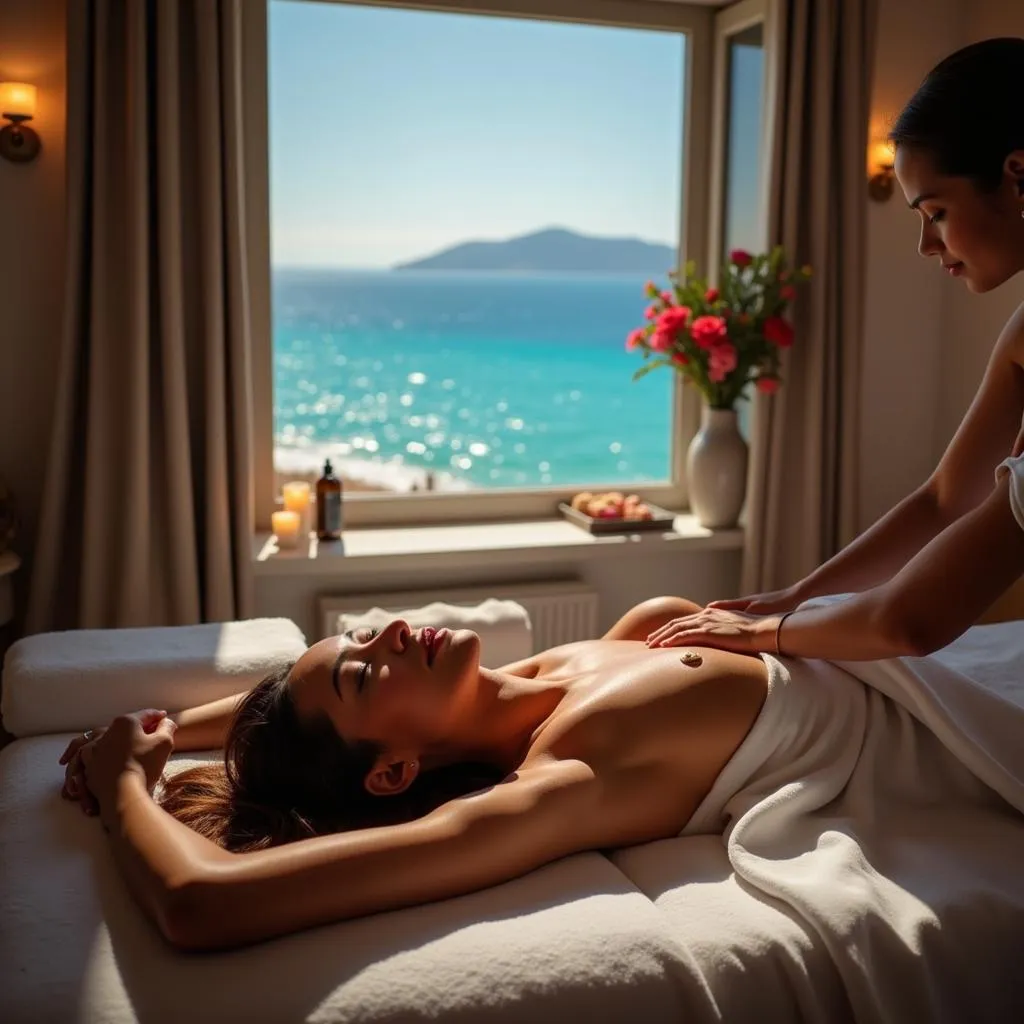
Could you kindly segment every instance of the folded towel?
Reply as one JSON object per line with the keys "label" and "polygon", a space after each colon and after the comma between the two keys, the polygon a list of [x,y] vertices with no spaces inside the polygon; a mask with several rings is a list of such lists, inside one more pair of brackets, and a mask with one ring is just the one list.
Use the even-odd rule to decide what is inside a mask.
{"label": "folded towel", "polygon": [[16,736],[81,730],[109,722],[115,716],[134,709],[154,707],[173,712],[247,690],[267,674],[295,661],[306,649],[305,637],[289,619],[277,618],[177,627],[70,631],[39,634],[18,640],[9,650],[4,661],[2,711],[5,727]]}
{"label": "folded towel", "polygon": [[381,629],[395,619],[403,619],[413,630],[428,626],[472,630],[481,637],[481,664],[487,667],[496,668],[530,657],[533,653],[532,629],[528,613],[520,604],[511,600],[500,600],[492,598],[471,606],[466,606],[435,602],[419,608],[401,609],[374,607],[363,612],[349,612],[338,614],[337,632],[341,633],[363,626]]}

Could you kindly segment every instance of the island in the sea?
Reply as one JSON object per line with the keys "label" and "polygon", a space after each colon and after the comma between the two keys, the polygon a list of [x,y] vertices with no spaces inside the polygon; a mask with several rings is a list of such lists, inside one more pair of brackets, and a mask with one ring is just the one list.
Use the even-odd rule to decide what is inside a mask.
{"label": "island in the sea", "polygon": [[539,273],[627,273],[663,275],[677,263],[677,252],[668,246],[630,238],[615,238],[588,236],[565,229],[551,228],[503,241],[478,241],[463,243],[422,259],[397,265],[394,270],[439,271],[473,271]]}

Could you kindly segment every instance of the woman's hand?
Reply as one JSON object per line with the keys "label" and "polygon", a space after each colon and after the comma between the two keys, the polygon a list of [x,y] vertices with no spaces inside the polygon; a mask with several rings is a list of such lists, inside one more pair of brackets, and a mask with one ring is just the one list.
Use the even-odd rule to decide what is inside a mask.
{"label": "woman's hand", "polygon": [[714,601],[708,604],[706,608],[726,611],[743,612],[755,615],[779,614],[793,610],[806,599],[794,586],[780,590],[733,599]]}
{"label": "woman's hand", "polygon": [[650,634],[646,641],[648,647],[697,646],[712,647],[739,653],[775,652],[775,638],[779,619],[778,615],[758,616],[745,613],[709,607],[695,614],[674,619]]}
{"label": "woman's hand", "polygon": [[102,735],[89,741],[77,751],[82,767],[82,782],[98,804],[100,813],[106,816],[113,813],[118,781],[127,772],[135,772],[145,783],[147,790],[152,793],[174,748],[173,738],[176,725],[163,712],[148,710],[116,718]]}
{"label": "woman's hand", "polygon": [[[98,810],[96,799],[85,784],[82,752],[90,743],[94,743],[107,731],[106,727],[100,727],[93,730],[89,730],[72,739],[59,760],[59,764],[66,766],[64,783],[61,790],[61,796],[65,799],[79,802],[83,812],[90,815],[96,814]],[[146,732],[152,732],[167,715],[166,711],[146,710],[137,713],[141,716],[142,726]]]}
{"label": "woman's hand", "polygon": [[104,727],[81,734],[73,738],[59,760],[59,764],[66,766],[64,783],[61,790],[61,796],[66,799],[78,801],[83,812],[93,816],[98,810],[98,805],[85,783],[84,772],[81,755],[84,748],[89,744],[94,742],[106,732]]}

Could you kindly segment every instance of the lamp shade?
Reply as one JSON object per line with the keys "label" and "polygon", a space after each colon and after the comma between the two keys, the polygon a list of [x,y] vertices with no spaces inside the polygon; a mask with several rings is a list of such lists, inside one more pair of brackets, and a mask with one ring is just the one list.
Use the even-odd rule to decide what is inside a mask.
{"label": "lamp shade", "polygon": [[28,119],[35,117],[37,94],[36,86],[30,84],[14,82],[2,82],[0,86],[0,116],[7,117],[16,117]]}

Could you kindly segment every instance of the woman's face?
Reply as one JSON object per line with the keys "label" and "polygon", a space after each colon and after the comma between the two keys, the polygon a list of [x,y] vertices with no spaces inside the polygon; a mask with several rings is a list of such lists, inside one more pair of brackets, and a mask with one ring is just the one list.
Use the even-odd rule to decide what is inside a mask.
{"label": "woman's face", "polygon": [[383,747],[387,757],[418,758],[444,745],[463,711],[471,705],[479,678],[479,636],[471,631],[424,628],[413,632],[404,621],[396,620],[379,632],[366,627],[322,641],[309,648],[293,667],[288,679],[299,715],[325,712],[345,741],[371,741]]}
{"label": "woman's face", "polygon": [[[993,192],[982,191],[967,177],[941,175],[936,169],[929,153],[912,148],[898,147],[895,160],[895,171],[908,203],[921,217],[920,255],[938,257],[946,273],[964,280],[971,291],[981,293],[994,289],[1024,268],[1024,222],[1021,218],[1022,198],[1018,193],[1017,180],[1008,168],[999,187]],[[1024,178],[1024,160],[1020,160],[1020,173]]]}

